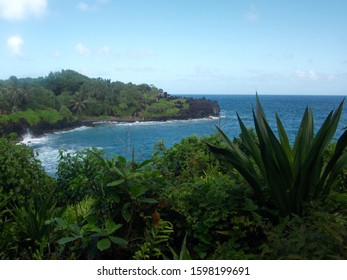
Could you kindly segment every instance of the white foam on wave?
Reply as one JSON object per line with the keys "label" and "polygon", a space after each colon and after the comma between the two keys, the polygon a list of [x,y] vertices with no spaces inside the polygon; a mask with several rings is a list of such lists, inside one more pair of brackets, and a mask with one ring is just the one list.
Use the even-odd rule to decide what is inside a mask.
{"label": "white foam on wave", "polygon": [[80,127],[79,127],[72,129],[60,131],[54,132],[54,134],[62,134],[71,133],[75,132],[82,131],[93,128],[89,126],[82,126]]}
{"label": "white foam on wave", "polygon": [[37,137],[35,137],[29,132],[23,136],[23,140],[20,143],[24,144],[29,146],[37,144],[42,144],[46,142],[47,142],[48,138],[47,136]]}
{"label": "white foam on wave", "polygon": [[125,122],[110,121],[100,122],[96,122],[93,124],[100,125],[109,125],[128,126],[144,126],[163,125],[172,124],[183,123],[198,122],[205,121],[218,120],[221,118],[212,116],[210,117],[206,118],[202,118],[183,120],[177,120],[157,121],[145,121]]}
{"label": "white foam on wave", "polygon": [[[41,146],[43,147],[37,148],[35,150],[38,154],[37,158],[41,161],[42,165],[47,173],[51,176],[55,176],[55,175],[57,171],[59,154],[60,150],[62,150],[64,155],[70,154],[73,155],[78,151],[86,149],[90,149],[93,147],[85,147],[67,148],[69,149],[61,148],[56,148],[45,146]],[[99,150],[103,150],[103,148],[101,147],[94,147]]]}
{"label": "white foam on wave", "polygon": [[[41,161],[42,165],[47,173],[48,174],[52,176],[56,175],[58,162],[59,153],[60,149],[55,148],[51,147],[44,147],[46,146],[35,149],[38,155],[37,158]],[[76,151],[72,149],[67,149],[66,152],[72,154]]]}

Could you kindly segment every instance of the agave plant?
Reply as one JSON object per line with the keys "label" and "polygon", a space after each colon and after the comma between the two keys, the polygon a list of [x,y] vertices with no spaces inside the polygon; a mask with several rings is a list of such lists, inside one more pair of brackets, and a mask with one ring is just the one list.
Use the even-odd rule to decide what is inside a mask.
{"label": "agave plant", "polygon": [[227,145],[223,147],[208,144],[211,151],[224,161],[230,163],[247,181],[254,191],[259,205],[264,208],[271,209],[269,202],[266,198],[269,193],[280,215],[285,216],[292,214],[302,215],[305,205],[309,202],[325,196],[329,193],[334,180],[340,171],[347,166],[347,153],[345,149],[347,142],[347,130],[341,135],[336,144],[333,154],[327,161],[323,161],[323,154],[335,134],[341,114],[344,100],[340,104],[336,111],[331,111],[316,134],[314,134],[314,124],[312,110],[307,107],[304,114],[293,146],[291,146],[286,132],[280,119],[276,113],[278,133],[278,138],[270,127],[260,103],[258,95],[256,95],[256,110],[252,109],[256,134],[259,142],[256,141],[244,124],[239,115],[237,115],[241,131],[241,139],[246,150],[242,150],[228,138],[221,128],[217,127],[219,133]]}

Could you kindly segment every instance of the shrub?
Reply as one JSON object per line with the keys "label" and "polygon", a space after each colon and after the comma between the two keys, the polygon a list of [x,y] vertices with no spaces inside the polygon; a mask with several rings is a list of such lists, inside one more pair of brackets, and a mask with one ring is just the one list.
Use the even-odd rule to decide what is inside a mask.
{"label": "shrub", "polygon": [[267,240],[262,246],[262,252],[259,256],[263,259],[309,259],[313,260],[318,259],[347,259],[347,217],[340,214],[333,214],[325,212],[316,211],[312,211],[304,217],[295,216],[282,218],[279,224],[275,226],[269,223],[265,232]]}
{"label": "shrub", "polygon": [[[184,217],[185,223],[182,230],[190,233],[190,244],[194,249],[197,258],[205,258],[213,255],[215,250],[219,244],[232,240],[234,251],[238,251],[242,254],[250,253],[260,240],[256,223],[252,211],[256,208],[250,197],[250,189],[243,182],[239,176],[233,179],[228,175],[224,175],[218,172],[209,172],[203,177],[197,178],[191,181],[165,188],[163,195],[172,210]],[[174,214],[172,220],[177,219],[177,213],[175,219]]]}
{"label": "shrub", "polygon": [[22,204],[30,197],[32,193],[39,194],[43,194],[50,193],[54,184],[54,180],[45,173],[40,162],[36,157],[32,149],[22,144],[16,144],[0,137],[0,186],[2,186],[4,193],[11,196],[11,202],[14,204]]}

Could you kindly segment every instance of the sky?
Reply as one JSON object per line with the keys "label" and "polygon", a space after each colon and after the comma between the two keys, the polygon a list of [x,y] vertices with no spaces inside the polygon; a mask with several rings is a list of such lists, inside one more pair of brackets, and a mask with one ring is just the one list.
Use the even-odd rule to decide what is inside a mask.
{"label": "sky", "polygon": [[7,79],[13,75],[19,78],[46,76],[51,72],[71,69],[93,78],[99,77],[115,81],[152,84],[172,94],[253,94],[257,91],[263,94],[316,94],[347,95],[347,0],[131,0],[0,0],[0,79]]}

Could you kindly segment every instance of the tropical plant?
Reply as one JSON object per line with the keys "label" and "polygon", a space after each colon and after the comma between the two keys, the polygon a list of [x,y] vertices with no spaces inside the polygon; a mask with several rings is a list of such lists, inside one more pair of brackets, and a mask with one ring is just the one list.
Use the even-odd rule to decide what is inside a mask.
{"label": "tropical plant", "polygon": [[9,256],[25,259],[56,258],[53,243],[54,240],[53,235],[54,227],[48,221],[56,216],[60,216],[62,212],[61,208],[56,207],[52,200],[54,193],[52,193],[46,197],[40,196],[34,194],[21,206],[15,206],[10,212],[13,219],[11,223],[12,238],[9,242],[12,247],[9,251],[15,251],[12,253],[9,252]]}
{"label": "tropical plant", "polygon": [[158,142],[155,147],[163,155],[155,160],[155,167],[163,173],[167,179],[171,178],[178,182],[189,181],[193,178],[198,178],[204,175],[207,170],[212,169],[221,169],[222,167],[216,159],[214,155],[210,152],[206,146],[206,141],[213,144],[218,145],[223,141],[217,134],[212,134],[212,135],[200,138],[198,136],[194,135],[189,136],[181,140],[181,142],[177,143],[169,149],[166,149],[163,142]]}
{"label": "tropical plant", "polygon": [[327,196],[337,175],[347,166],[347,154],[345,150],[347,143],[347,130],[342,134],[338,140],[332,156],[324,162],[324,152],[335,134],[341,114],[344,101],[342,101],[335,112],[331,111],[316,134],[314,134],[314,123],[312,110],[307,108],[302,119],[293,147],[291,147],[287,134],[278,115],[276,113],[279,140],[272,130],[267,121],[257,94],[256,96],[256,109],[253,114],[256,133],[259,143],[251,135],[238,114],[237,116],[241,130],[242,143],[246,151],[242,150],[230,140],[221,128],[217,127],[218,132],[223,138],[228,147],[224,147],[208,144],[210,150],[225,162],[229,163],[240,172],[252,187],[259,205],[268,210],[277,210],[280,216],[284,216],[292,214],[302,215],[305,207],[308,203]]}
{"label": "tropical plant", "polygon": [[3,138],[0,138],[0,185],[2,188],[3,193],[11,196],[10,200],[12,204],[19,205],[23,204],[30,197],[32,193],[41,194],[39,193],[45,194],[50,192],[54,183],[53,179],[48,176],[44,171],[39,160],[36,157],[32,149],[22,144],[17,144]]}
{"label": "tropical plant", "polygon": [[166,252],[171,252],[170,248],[169,243],[171,236],[174,232],[172,223],[168,221],[162,220],[159,213],[155,211],[152,216],[152,219],[147,219],[147,227],[145,233],[145,237],[143,242],[138,251],[135,252],[133,258],[137,260],[146,260],[154,258],[155,259],[162,258],[167,259]]}
{"label": "tropical plant", "polygon": [[113,244],[124,249],[127,245],[127,241],[122,238],[115,236],[115,232],[121,228],[123,224],[115,224],[113,220],[108,220],[100,227],[96,225],[94,219],[89,219],[81,226],[74,223],[71,224],[62,219],[57,217],[49,222],[53,222],[57,225],[59,233],[64,236],[57,241],[57,243],[65,248],[65,254],[79,258],[94,259],[104,251],[110,250]]}
{"label": "tropical plant", "polygon": [[73,111],[79,116],[86,110],[88,101],[84,95],[78,92],[75,95],[73,100],[71,104],[70,105],[72,111]]}
{"label": "tropical plant", "polygon": [[[254,244],[261,241],[255,220],[251,212],[257,208],[250,198],[251,189],[243,181],[240,175],[236,174],[233,179],[229,175],[214,171],[209,171],[202,177],[177,185],[169,186],[163,190],[162,196],[169,206],[176,213],[169,218],[176,226],[176,235],[179,234],[180,227],[189,234],[189,248],[195,258],[204,259],[209,256],[214,254],[214,250],[218,247],[218,244],[223,244],[230,239],[233,239],[234,250],[245,251],[249,251]],[[183,216],[183,221],[177,220]]]}
{"label": "tropical plant", "polygon": [[266,241],[261,246],[261,252],[258,258],[265,259],[310,259],[314,260],[321,259],[341,259],[345,260],[347,257],[347,219],[346,215],[310,210],[305,217],[300,217],[296,215],[292,217],[286,217],[282,218],[279,224],[275,225],[268,223],[263,226],[266,237]]}

